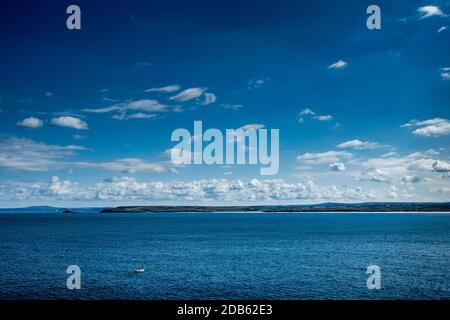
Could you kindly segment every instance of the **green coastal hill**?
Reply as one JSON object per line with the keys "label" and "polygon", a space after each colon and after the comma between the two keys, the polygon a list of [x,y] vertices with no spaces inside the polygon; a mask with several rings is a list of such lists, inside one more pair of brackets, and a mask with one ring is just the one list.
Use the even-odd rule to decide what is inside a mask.
{"label": "green coastal hill", "polygon": [[131,213],[154,212],[275,212],[291,212],[295,213],[308,212],[450,212],[450,203],[389,203],[360,203],[356,204],[328,203],[309,205],[273,205],[251,206],[122,206],[114,208],[105,208],[100,212],[105,213]]}

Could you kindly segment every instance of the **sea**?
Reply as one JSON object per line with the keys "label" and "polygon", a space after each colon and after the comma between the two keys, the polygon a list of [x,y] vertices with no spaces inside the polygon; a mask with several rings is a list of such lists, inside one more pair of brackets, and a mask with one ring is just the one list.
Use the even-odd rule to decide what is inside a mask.
{"label": "sea", "polygon": [[[73,214],[20,212],[2,212],[0,216],[0,299],[93,299],[97,300],[124,299],[154,299],[158,300],[175,299],[320,299],[357,300],[392,299],[450,299],[450,214],[444,213],[113,213],[86,212]],[[68,289],[68,266],[79,266],[79,289]],[[368,286],[370,266],[379,266],[379,289]],[[143,268],[144,272],[135,272],[137,268]]]}

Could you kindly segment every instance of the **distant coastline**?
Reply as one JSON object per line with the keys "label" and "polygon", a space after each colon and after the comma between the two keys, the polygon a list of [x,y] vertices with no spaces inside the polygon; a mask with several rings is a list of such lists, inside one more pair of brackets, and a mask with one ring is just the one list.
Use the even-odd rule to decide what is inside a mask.
{"label": "distant coastline", "polygon": [[0,208],[0,213],[63,213],[67,214],[86,213],[173,213],[196,213],[220,212],[277,213],[319,213],[358,212],[362,213],[389,212],[422,212],[426,213],[439,212],[446,212],[450,213],[450,202],[437,203],[433,202],[372,202],[370,203],[330,203],[295,205],[259,205],[249,206],[245,205],[227,206],[212,206],[194,205],[190,206],[180,205],[161,205],[139,206],[99,207],[63,207],[41,206],[34,206],[22,208]]}
{"label": "distant coastline", "polygon": [[293,212],[291,213],[337,212],[450,212],[450,203],[367,203],[351,204],[329,203],[312,205],[273,205],[251,206],[124,206],[113,208],[106,208],[100,211],[103,213],[128,213],[161,212],[159,213],[170,212],[245,212],[286,213]]}

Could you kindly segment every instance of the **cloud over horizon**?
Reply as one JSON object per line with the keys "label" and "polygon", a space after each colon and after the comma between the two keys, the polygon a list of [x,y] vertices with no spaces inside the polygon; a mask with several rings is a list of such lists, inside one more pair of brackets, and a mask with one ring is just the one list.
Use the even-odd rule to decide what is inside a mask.
{"label": "cloud over horizon", "polygon": [[12,182],[0,183],[0,201],[12,200],[17,201],[31,201],[35,200],[56,201],[73,201],[119,203],[123,202],[170,203],[201,203],[205,204],[230,203],[282,203],[286,202],[305,203],[316,203],[326,201],[371,201],[375,199],[414,199],[414,195],[399,190],[391,186],[376,190],[368,188],[352,187],[321,186],[310,180],[299,182],[289,183],[281,179],[273,180],[265,180],[253,179],[246,181],[238,179],[233,180],[221,179],[210,179],[186,181],[164,181],[142,182],[130,177],[113,178],[89,185],[82,185],[69,180],[62,180],[57,176],[53,176],[50,182],[33,183],[19,182]]}

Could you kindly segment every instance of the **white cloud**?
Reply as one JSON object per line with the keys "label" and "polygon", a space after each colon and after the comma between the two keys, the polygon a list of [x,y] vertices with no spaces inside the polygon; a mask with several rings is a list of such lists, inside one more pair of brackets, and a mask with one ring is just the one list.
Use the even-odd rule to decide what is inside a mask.
{"label": "white cloud", "polygon": [[408,184],[417,183],[421,181],[420,177],[419,177],[415,175],[406,175],[402,177],[402,181],[406,184]]}
{"label": "white cloud", "polygon": [[350,148],[358,150],[370,149],[374,149],[382,147],[382,146],[375,142],[363,141],[355,139],[356,140],[353,140],[347,141],[337,145],[337,147],[343,149]]}
{"label": "white cloud", "polygon": [[115,171],[129,174],[133,174],[138,172],[142,172],[159,173],[167,171],[168,167],[162,164],[148,162],[141,159],[133,158],[125,158],[107,162],[75,162],[71,165],[81,168],[100,169],[110,171]]}
{"label": "white cloud", "polygon": [[433,170],[437,172],[450,172],[450,162],[442,161],[437,160],[433,165]]}
{"label": "white cloud", "polygon": [[299,116],[311,115],[313,116],[317,114],[312,110],[310,108],[306,108],[302,110],[299,114]]}
{"label": "white cloud", "polygon": [[312,119],[322,122],[326,122],[331,121],[333,117],[330,115],[319,115],[311,109],[309,108],[304,108],[299,114],[299,123],[303,123],[305,119],[305,117],[312,117]]}
{"label": "white cloud", "polygon": [[19,126],[21,126],[29,128],[39,128],[43,126],[43,122],[41,119],[33,117],[29,117],[29,118],[24,119],[16,124]]}
{"label": "white cloud", "polygon": [[324,122],[330,121],[332,120],[332,116],[330,115],[323,115],[319,116],[314,116],[313,119]]}
{"label": "white cloud", "polygon": [[99,108],[90,108],[82,109],[83,112],[92,113],[107,113],[115,111],[119,111],[122,108],[117,105],[112,105],[114,106]]}
{"label": "white cloud", "polygon": [[450,134],[450,121],[446,119],[438,118],[421,121],[413,120],[401,126],[406,128],[413,127],[418,127],[417,129],[413,130],[413,134],[426,137],[436,137]]}
{"label": "white cloud", "polygon": [[332,171],[342,172],[347,170],[346,169],[346,168],[344,164],[342,163],[333,163],[329,165],[329,169]]}
{"label": "white cloud", "polygon": [[264,83],[270,78],[264,77],[260,77],[262,78],[252,79],[247,82],[247,87],[249,90],[253,89],[257,89],[264,85]]}
{"label": "white cloud", "polygon": [[374,158],[363,161],[360,164],[363,169],[361,173],[355,175],[356,180],[367,180],[379,182],[387,182],[391,183],[398,182],[402,182],[407,185],[421,181],[427,182],[431,181],[436,185],[443,179],[447,179],[446,175],[450,169],[450,163],[446,161],[435,159],[440,153],[432,149],[423,152],[416,152],[403,156],[396,154],[380,158]]}
{"label": "white cloud", "polygon": [[30,171],[49,171],[62,170],[71,168],[96,169],[126,173],[148,172],[153,173],[158,173],[168,171],[172,171],[172,165],[164,163],[155,163],[136,158],[127,158],[101,162],[75,161],[71,158],[79,151],[86,151],[87,149],[81,146],[73,145],[62,146],[45,144],[28,139],[12,138],[0,140],[0,167],[11,169]]}
{"label": "white cloud", "polygon": [[121,113],[123,114],[113,115],[112,117],[113,119],[118,120],[141,119],[149,119],[157,117],[157,115],[156,114],[138,113],[131,114]]}
{"label": "white cloud", "polygon": [[146,89],[144,92],[148,92],[146,93],[152,92],[156,92],[171,93],[177,91],[181,88],[179,85],[175,84],[176,85],[170,85],[162,87]]}
{"label": "white cloud", "polygon": [[198,98],[206,91],[206,88],[205,88],[195,87],[197,88],[192,88],[186,89],[182,91],[178,94],[169,98],[171,100],[180,101],[178,102],[183,102]]}
{"label": "white cloud", "polygon": [[383,158],[389,158],[398,156],[398,153],[393,151],[391,152],[386,153],[380,156]]}
{"label": "white cloud", "polygon": [[[159,103],[156,99],[142,99],[141,100],[137,100],[120,103],[115,104],[111,106],[102,108],[87,109],[83,109],[82,112],[95,113],[110,113],[114,112],[113,119],[119,120],[136,119],[147,119],[157,117],[152,113],[179,112],[182,110],[181,106],[175,105],[176,106],[171,106]],[[129,111],[137,113],[132,114],[128,114]]]}
{"label": "white cloud", "polygon": [[450,188],[448,187],[440,186],[436,186],[438,187],[430,187],[429,190],[431,192],[445,194],[450,194]]}
{"label": "white cloud", "polygon": [[201,104],[204,105],[208,105],[213,103],[216,102],[217,98],[215,94],[209,93],[205,93],[203,96],[204,99],[203,100]]}
{"label": "white cloud", "polygon": [[78,118],[70,116],[59,116],[61,117],[56,117],[51,119],[50,123],[53,125],[62,127],[66,127],[81,130],[87,130],[88,128],[88,124],[84,121]]}
{"label": "white cloud", "polygon": [[116,102],[118,101],[117,99],[113,99],[108,97],[102,97],[102,101],[109,102],[114,103],[112,102]]}
{"label": "white cloud", "polygon": [[135,111],[156,112],[160,112],[177,111],[179,106],[170,106],[159,103],[156,99],[142,99],[141,100],[137,100],[120,103],[115,104],[109,107],[89,109],[83,109],[82,112],[97,113],[106,113],[118,111],[119,112],[125,112],[129,110]]}
{"label": "white cloud", "polygon": [[167,112],[168,108],[168,106],[161,104],[156,100],[150,99],[142,99],[144,100],[139,100],[130,102],[125,104],[123,107],[128,110],[139,110],[149,112]]}
{"label": "white cloud", "polygon": [[440,69],[440,73],[442,80],[450,80],[450,67],[445,67]]}
{"label": "white cloud", "polygon": [[240,104],[222,104],[221,106],[225,109],[234,110],[238,110],[242,108],[244,106]]}
{"label": "white cloud", "polygon": [[297,160],[307,164],[326,164],[326,163],[330,164],[332,163],[341,162],[341,159],[350,159],[354,156],[351,153],[342,151],[327,151],[329,152],[317,153],[311,153],[307,152],[302,155],[297,157]]}
{"label": "white cloud", "polygon": [[361,173],[358,175],[357,180],[363,181],[367,181],[378,182],[386,183],[391,181],[391,179],[388,174],[388,173],[380,169],[370,169],[366,171]]}
{"label": "white cloud", "polygon": [[340,60],[328,66],[328,69],[341,69],[347,66],[347,62],[343,60]]}
{"label": "white cloud", "polygon": [[265,127],[265,125],[261,124],[246,124],[248,125],[241,126],[241,127],[236,130],[238,131],[242,131],[257,130],[261,129]]}
{"label": "white cloud", "polygon": [[437,33],[440,33],[448,29],[448,26],[444,26],[440,27],[437,31]]}
{"label": "white cloud", "polygon": [[79,189],[78,185],[69,181],[60,181],[60,178],[56,176],[53,176],[51,182],[49,186],[49,193],[56,196],[69,197],[74,193],[78,193]]}
{"label": "white cloud", "polygon": [[426,5],[428,6],[425,6],[418,8],[418,12],[422,14],[424,14],[419,18],[421,19],[428,18],[434,16],[442,16],[444,15],[442,11],[441,11],[439,7],[431,5]]}
{"label": "white cloud", "polygon": [[13,138],[15,137],[0,140],[0,167],[14,169],[30,171],[47,171],[51,169],[55,170],[60,169],[64,166],[64,162],[66,158],[74,155],[76,151],[87,150],[83,147],[74,145],[63,146],[55,145],[50,145],[38,142],[29,139]]}
{"label": "white cloud", "polygon": [[139,202],[148,204],[157,203],[191,203],[195,204],[202,203],[276,203],[291,202],[295,203],[304,202],[343,201],[372,201],[376,199],[408,199],[412,196],[392,186],[381,189],[364,189],[360,187],[351,187],[321,186],[309,179],[307,181],[290,183],[283,180],[263,180],[253,179],[248,181],[220,179],[215,179],[184,181],[164,181],[142,182],[129,177],[113,178],[90,185],[83,185],[54,176],[50,182],[45,183],[10,182],[0,183],[0,201],[18,201],[49,201],[53,200],[68,201],[95,201],[105,203],[135,203]]}

